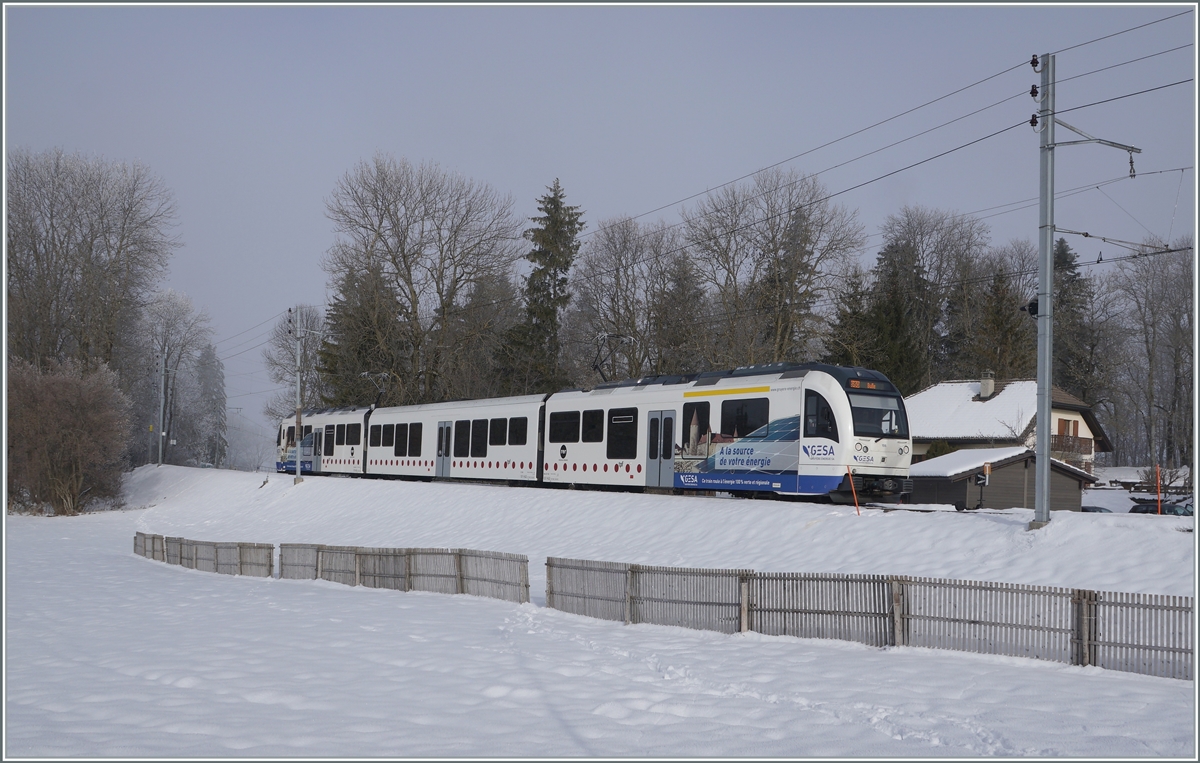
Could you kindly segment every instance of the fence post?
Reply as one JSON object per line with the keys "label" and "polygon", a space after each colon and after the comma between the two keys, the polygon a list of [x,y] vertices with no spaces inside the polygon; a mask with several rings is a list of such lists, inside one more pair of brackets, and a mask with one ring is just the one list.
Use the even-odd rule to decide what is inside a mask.
{"label": "fence post", "polygon": [[465,592],[463,577],[462,556],[462,549],[455,549],[454,552],[456,583],[457,588],[456,593],[461,594]]}
{"label": "fence post", "polygon": [[361,585],[361,555],[357,549],[354,556],[354,570],[355,580],[354,584],[356,587]]}
{"label": "fence post", "polygon": [[318,546],[316,550],[316,574],[315,579],[322,579],[322,564],[323,560],[322,555],[322,547]]}
{"label": "fence post", "polygon": [[905,624],[904,609],[903,578],[897,576],[889,576],[892,599],[891,615],[894,647],[906,645],[906,641],[904,629]]}
{"label": "fence post", "polygon": [[626,576],[625,598],[624,605],[624,624],[629,625],[632,621],[632,609],[631,605],[632,591],[632,583],[636,565],[630,564],[627,569]]}
{"label": "fence post", "polygon": [[1096,592],[1084,589],[1073,589],[1072,594],[1072,616],[1073,635],[1072,664],[1086,666],[1094,664],[1092,649],[1095,633]]}
{"label": "fence post", "polygon": [[404,584],[404,591],[409,593],[412,589],[412,556],[409,549],[404,549],[404,569],[405,573]]}
{"label": "fence post", "polygon": [[739,616],[739,632],[744,633],[749,630],[749,606],[750,578],[746,576],[742,576],[739,580],[739,599],[740,607]]}

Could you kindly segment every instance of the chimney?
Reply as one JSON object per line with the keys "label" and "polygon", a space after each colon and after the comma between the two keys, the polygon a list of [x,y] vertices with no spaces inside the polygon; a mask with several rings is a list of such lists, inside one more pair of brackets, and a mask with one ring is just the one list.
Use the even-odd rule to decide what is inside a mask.
{"label": "chimney", "polygon": [[980,400],[986,400],[993,396],[995,390],[994,371],[987,370],[982,373],[979,396]]}

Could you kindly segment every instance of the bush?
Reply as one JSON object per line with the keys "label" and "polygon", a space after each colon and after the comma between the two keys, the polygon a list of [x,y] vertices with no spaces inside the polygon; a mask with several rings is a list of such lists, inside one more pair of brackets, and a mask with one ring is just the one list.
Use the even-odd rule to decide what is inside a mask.
{"label": "bush", "polygon": [[119,496],[123,461],[129,435],[128,421],[129,399],[118,389],[116,376],[106,366],[87,372],[72,362],[62,363],[51,362],[45,370],[20,360],[10,360],[8,371],[8,426],[7,483],[11,512],[14,503],[36,508],[49,503],[56,514],[72,515],[93,501]]}

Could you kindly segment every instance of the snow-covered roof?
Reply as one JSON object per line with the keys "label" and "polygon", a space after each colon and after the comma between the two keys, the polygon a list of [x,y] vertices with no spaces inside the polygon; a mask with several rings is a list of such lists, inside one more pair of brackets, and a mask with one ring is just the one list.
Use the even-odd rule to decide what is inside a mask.
{"label": "snow-covered roof", "polygon": [[996,463],[1028,452],[1026,447],[1004,447],[1000,448],[976,449],[964,449],[914,464],[910,468],[910,477],[950,477],[980,468],[987,462]]}
{"label": "snow-covered roof", "polygon": [[[910,477],[933,477],[952,478],[981,469],[986,462],[994,465],[1026,455],[1033,456],[1035,451],[1019,446],[996,448],[967,448],[914,464],[910,468]],[[1092,483],[1097,482],[1097,478],[1078,468],[1057,459],[1050,459],[1053,466],[1074,476]]]}
{"label": "snow-covered roof", "polygon": [[939,439],[1020,440],[1036,414],[1037,400],[1037,385],[1035,380],[1009,381],[993,397],[983,401],[977,399],[980,391],[980,381],[954,381],[937,384],[905,399],[911,434],[916,439]]}

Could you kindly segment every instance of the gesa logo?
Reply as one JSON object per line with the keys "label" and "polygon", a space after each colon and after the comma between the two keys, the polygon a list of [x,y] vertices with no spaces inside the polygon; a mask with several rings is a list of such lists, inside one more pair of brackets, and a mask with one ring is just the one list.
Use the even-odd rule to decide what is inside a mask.
{"label": "gesa logo", "polygon": [[680,480],[683,484],[688,485],[694,485],[698,484],[698,475],[692,474],[680,474]]}
{"label": "gesa logo", "polygon": [[810,458],[830,458],[835,456],[835,451],[834,446],[823,444],[816,444],[812,445],[802,445],[803,453]]}

